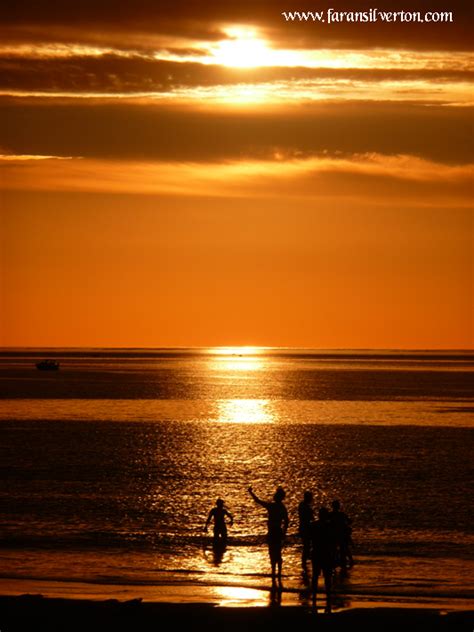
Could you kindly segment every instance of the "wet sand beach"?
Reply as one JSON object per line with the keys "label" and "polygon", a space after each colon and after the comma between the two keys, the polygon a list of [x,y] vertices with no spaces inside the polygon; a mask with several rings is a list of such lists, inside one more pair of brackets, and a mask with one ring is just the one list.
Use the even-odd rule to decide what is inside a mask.
{"label": "wet sand beach", "polygon": [[113,599],[104,601],[82,600],[48,599],[38,595],[23,595],[15,597],[0,597],[0,627],[7,632],[41,631],[58,632],[66,630],[76,631],[89,629],[106,630],[150,630],[155,629],[214,630],[238,631],[243,630],[297,629],[302,630],[400,630],[406,627],[415,630],[471,630],[474,622],[474,611],[458,611],[446,613],[433,609],[382,607],[349,609],[330,615],[316,614],[309,608],[296,606],[259,608],[217,607],[209,604],[197,603],[190,604],[148,603],[137,600],[122,602]]}

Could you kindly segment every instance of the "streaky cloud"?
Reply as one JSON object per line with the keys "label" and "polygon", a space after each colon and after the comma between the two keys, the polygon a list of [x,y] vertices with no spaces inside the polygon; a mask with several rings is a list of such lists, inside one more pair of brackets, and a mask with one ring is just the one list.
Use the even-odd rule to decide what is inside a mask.
{"label": "streaky cloud", "polygon": [[449,166],[407,155],[390,156],[373,154],[339,156],[326,154],[297,159],[278,155],[273,160],[220,162],[222,163],[175,163],[139,161],[69,160],[59,165],[47,157],[40,161],[11,160],[7,168],[6,190],[43,190],[131,194],[266,199],[280,198],[297,199],[313,199],[361,200],[369,204],[397,205],[401,203],[419,207],[451,208],[454,204],[457,208],[471,208],[471,183],[474,172],[474,164],[459,166]]}

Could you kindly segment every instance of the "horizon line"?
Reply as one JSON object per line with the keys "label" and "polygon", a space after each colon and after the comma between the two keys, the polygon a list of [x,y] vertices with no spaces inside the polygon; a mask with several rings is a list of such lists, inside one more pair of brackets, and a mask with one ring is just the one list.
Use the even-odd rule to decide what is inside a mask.
{"label": "horizon line", "polygon": [[175,346],[81,346],[63,346],[59,345],[45,346],[38,345],[32,346],[24,346],[8,345],[0,346],[0,353],[4,351],[23,350],[127,350],[146,350],[150,351],[171,350],[194,350],[227,349],[232,350],[236,349],[275,350],[295,350],[321,352],[339,352],[343,351],[356,352],[368,351],[375,352],[462,352],[474,353],[474,347],[470,348],[452,347],[431,347],[427,348],[415,347],[328,347],[294,346],[275,346],[243,344],[234,345],[230,344],[228,345],[210,345],[188,346],[181,345]]}

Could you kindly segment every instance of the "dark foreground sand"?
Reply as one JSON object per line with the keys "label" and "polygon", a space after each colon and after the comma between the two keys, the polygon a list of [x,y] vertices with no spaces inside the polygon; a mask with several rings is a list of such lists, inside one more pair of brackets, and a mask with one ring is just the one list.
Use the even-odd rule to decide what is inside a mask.
{"label": "dark foreground sand", "polygon": [[0,597],[0,632],[32,631],[91,632],[95,630],[131,631],[166,630],[172,632],[202,630],[218,630],[225,632],[256,630],[285,630],[292,632],[311,630],[395,630],[402,632],[425,630],[464,630],[471,632],[474,628],[474,611],[443,614],[435,610],[407,608],[366,608],[347,610],[330,615],[314,614],[309,608],[288,606],[284,607],[240,608],[217,607],[205,604],[187,604],[143,603],[137,600],[127,602],[75,600],[43,598],[39,595],[23,595],[15,597]]}

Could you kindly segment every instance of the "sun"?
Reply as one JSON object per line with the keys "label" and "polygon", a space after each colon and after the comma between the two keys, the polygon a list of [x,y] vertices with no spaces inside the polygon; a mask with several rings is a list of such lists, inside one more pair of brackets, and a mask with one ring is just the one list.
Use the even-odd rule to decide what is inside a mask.
{"label": "sun", "polygon": [[246,28],[235,27],[224,30],[229,39],[222,40],[212,47],[211,52],[213,60],[218,64],[230,67],[241,68],[248,68],[268,65],[271,54],[271,50],[263,39],[257,37],[255,30]]}

